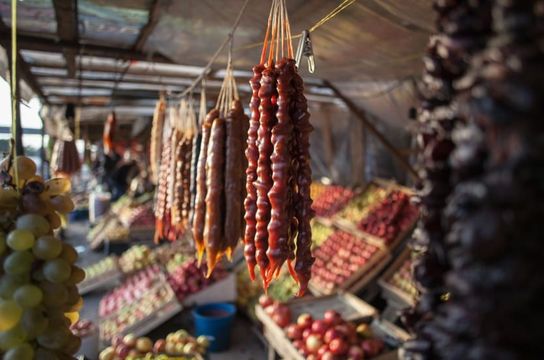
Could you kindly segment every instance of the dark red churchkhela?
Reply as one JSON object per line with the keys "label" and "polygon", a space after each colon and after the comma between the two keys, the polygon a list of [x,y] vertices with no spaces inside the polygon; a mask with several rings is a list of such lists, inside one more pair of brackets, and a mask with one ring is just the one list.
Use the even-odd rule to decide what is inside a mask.
{"label": "dark red churchkhela", "polygon": [[251,114],[247,138],[247,146],[245,152],[247,161],[246,176],[246,197],[244,202],[245,214],[244,219],[246,224],[244,236],[244,254],[251,279],[255,280],[255,274],[254,270],[256,263],[255,253],[256,255],[255,239],[256,227],[257,193],[254,183],[257,179],[257,165],[259,153],[257,142],[257,134],[259,126],[260,114],[260,100],[259,96],[260,82],[264,65],[258,65],[253,68],[254,75],[250,82],[252,90],[252,95],[250,105],[250,110]]}

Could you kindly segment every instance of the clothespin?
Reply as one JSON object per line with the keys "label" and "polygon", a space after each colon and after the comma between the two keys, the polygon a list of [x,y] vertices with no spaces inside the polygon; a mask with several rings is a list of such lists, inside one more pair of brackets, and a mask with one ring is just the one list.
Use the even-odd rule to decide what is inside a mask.
{"label": "clothespin", "polygon": [[300,63],[303,56],[307,57],[308,61],[308,71],[313,74],[315,70],[315,62],[312,43],[309,30],[303,30],[298,44],[296,56],[296,63],[297,67],[300,67]]}

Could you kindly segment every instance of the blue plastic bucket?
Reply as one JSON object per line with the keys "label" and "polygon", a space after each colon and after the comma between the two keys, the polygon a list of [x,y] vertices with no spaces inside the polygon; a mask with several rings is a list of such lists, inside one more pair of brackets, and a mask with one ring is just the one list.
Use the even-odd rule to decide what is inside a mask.
{"label": "blue plastic bucket", "polygon": [[195,331],[197,336],[203,335],[209,337],[210,341],[210,347],[207,349],[212,352],[218,352],[226,350],[229,348],[230,342],[231,326],[236,312],[236,308],[233,304],[225,303],[214,303],[200,306],[191,311],[195,322]]}

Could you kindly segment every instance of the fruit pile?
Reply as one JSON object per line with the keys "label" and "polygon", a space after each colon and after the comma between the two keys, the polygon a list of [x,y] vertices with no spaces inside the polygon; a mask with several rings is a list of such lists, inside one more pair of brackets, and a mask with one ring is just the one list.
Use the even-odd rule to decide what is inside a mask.
{"label": "fruit pile", "polygon": [[205,263],[199,267],[197,259],[190,259],[168,273],[167,280],[180,302],[182,302],[186,297],[199,291],[205,288],[211,284],[225,277],[227,274],[226,270],[219,263],[216,267],[214,271],[209,278],[205,278],[206,272],[206,267]]}
{"label": "fruit pile", "polygon": [[144,268],[154,263],[154,258],[153,258],[151,249],[145,245],[134,245],[124,252],[119,259],[119,265],[121,269],[124,273],[130,273]]}
{"label": "fruit pile", "polygon": [[411,297],[415,299],[418,295],[418,291],[415,286],[412,274],[412,260],[408,257],[403,263],[387,281],[390,284],[399,289]]}
{"label": "fruit pile", "polygon": [[339,186],[330,185],[319,191],[319,195],[313,198],[312,208],[315,212],[316,216],[328,218],[332,216],[345,207],[349,201],[353,198],[354,194],[352,190]]}
{"label": "fruit pile", "polygon": [[311,283],[316,287],[329,292],[346,282],[350,277],[367,263],[374,256],[378,253],[378,248],[375,246],[346,232],[340,231],[336,231],[317,249],[313,252],[316,259],[312,269],[312,278]]}
{"label": "fruit pile", "polygon": [[109,256],[91,265],[84,267],[84,271],[86,275],[85,280],[79,286],[84,287],[86,283],[102,276],[105,274],[116,271],[118,269],[117,260],[116,256]]}
{"label": "fruit pile", "polygon": [[123,208],[119,213],[119,218],[122,224],[126,227],[147,228],[155,226],[155,219],[153,211],[149,204],[143,204],[145,205],[140,205],[128,207]]}
{"label": "fruit pile", "polygon": [[191,359],[198,354],[204,356],[209,345],[209,341],[206,337],[202,336],[195,338],[191,336],[184,330],[179,330],[174,333],[169,333],[165,339],[159,339],[154,342],[150,339],[146,337],[142,337],[138,338],[131,333],[123,337],[118,336],[114,337],[111,346],[103,350],[99,356],[99,360],[117,360],[158,359]]}
{"label": "fruit pile", "polygon": [[101,317],[105,317],[120,310],[122,308],[133,302],[138,300],[146,295],[151,289],[160,285],[161,279],[159,275],[160,269],[158,265],[154,265],[138,272],[130,277],[121,285],[104,296],[101,300],[99,306],[99,314]]}
{"label": "fruit pile", "polygon": [[3,360],[50,359],[70,358],[80,347],[81,339],[71,332],[69,326],[78,319],[83,302],[76,285],[84,279],[86,273],[74,264],[78,256],[73,247],[63,242],[54,235],[54,231],[61,226],[61,217],[73,210],[74,205],[69,195],[71,186],[69,180],[60,178],[45,181],[36,174],[36,166],[32,160],[20,155],[14,162],[7,158],[0,164],[0,261],[2,268],[0,275],[0,353]]}
{"label": "fruit pile", "polygon": [[150,316],[164,308],[168,304],[175,300],[174,294],[167,283],[159,283],[158,285],[144,292],[137,298],[132,298],[132,295],[127,294],[127,298],[134,299],[130,302],[124,302],[124,306],[115,313],[110,313],[110,316],[102,321],[100,326],[101,338],[107,341],[111,339],[115,334],[119,334],[135,324],[143,321]]}
{"label": "fruit pile", "polygon": [[333,310],[324,311],[323,319],[313,319],[310,314],[304,313],[298,316],[296,322],[292,323],[292,315],[288,306],[279,302],[275,302],[264,296],[259,299],[260,304],[276,324],[285,329],[286,334],[300,354],[307,359],[318,360],[332,360],[349,359],[356,360],[371,359],[383,353],[386,347],[382,340],[374,336],[369,325],[365,323],[356,325],[343,319],[340,314]]}
{"label": "fruit pile", "polygon": [[93,332],[97,329],[96,328],[93,322],[89,320],[79,319],[78,321],[70,326],[70,329],[74,335],[78,336],[76,337],[84,338],[88,336]]}
{"label": "fruit pile", "polygon": [[384,239],[386,245],[391,244],[397,237],[400,233],[410,228],[415,222],[419,215],[419,211],[416,206],[411,203],[408,195],[398,190],[394,190],[388,194],[386,198],[374,207],[362,221],[358,225],[359,229],[367,233]]}
{"label": "fruit pile", "polygon": [[371,209],[373,204],[380,202],[387,196],[388,191],[385,189],[371,183],[366,190],[361,194],[353,198],[349,203],[342,211],[337,214],[338,218],[344,219],[354,223],[359,223],[368,213]]}
{"label": "fruit pile", "polygon": [[314,247],[317,247],[322,245],[326,240],[334,231],[332,227],[324,225],[314,219],[312,222],[311,226],[312,230],[312,243]]}

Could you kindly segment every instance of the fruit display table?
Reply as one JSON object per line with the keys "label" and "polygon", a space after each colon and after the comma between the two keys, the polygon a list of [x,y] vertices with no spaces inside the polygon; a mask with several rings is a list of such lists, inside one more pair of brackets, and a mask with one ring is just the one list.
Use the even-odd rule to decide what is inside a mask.
{"label": "fruit display table", "polygon": [[[257,305],[255,312],[263,327],[263,334],[269,345],[269,359],[274,359],[277,353],[280,357],[298,360],[324,358],[353,358],[383,360],[392,360],[398,358],[396,350],[390,347],[384,348],[386,342],[397,336],[396,327],[391,324],[384,326],[376,319],[377,314],[375,309],[358,298],[348,293],[337,293],[329,296],[315,298],[311,297],[293,300],[282,304],[271,303],[264,307]],[[393,343],[397,345],[403,340],[397,339]]]}

